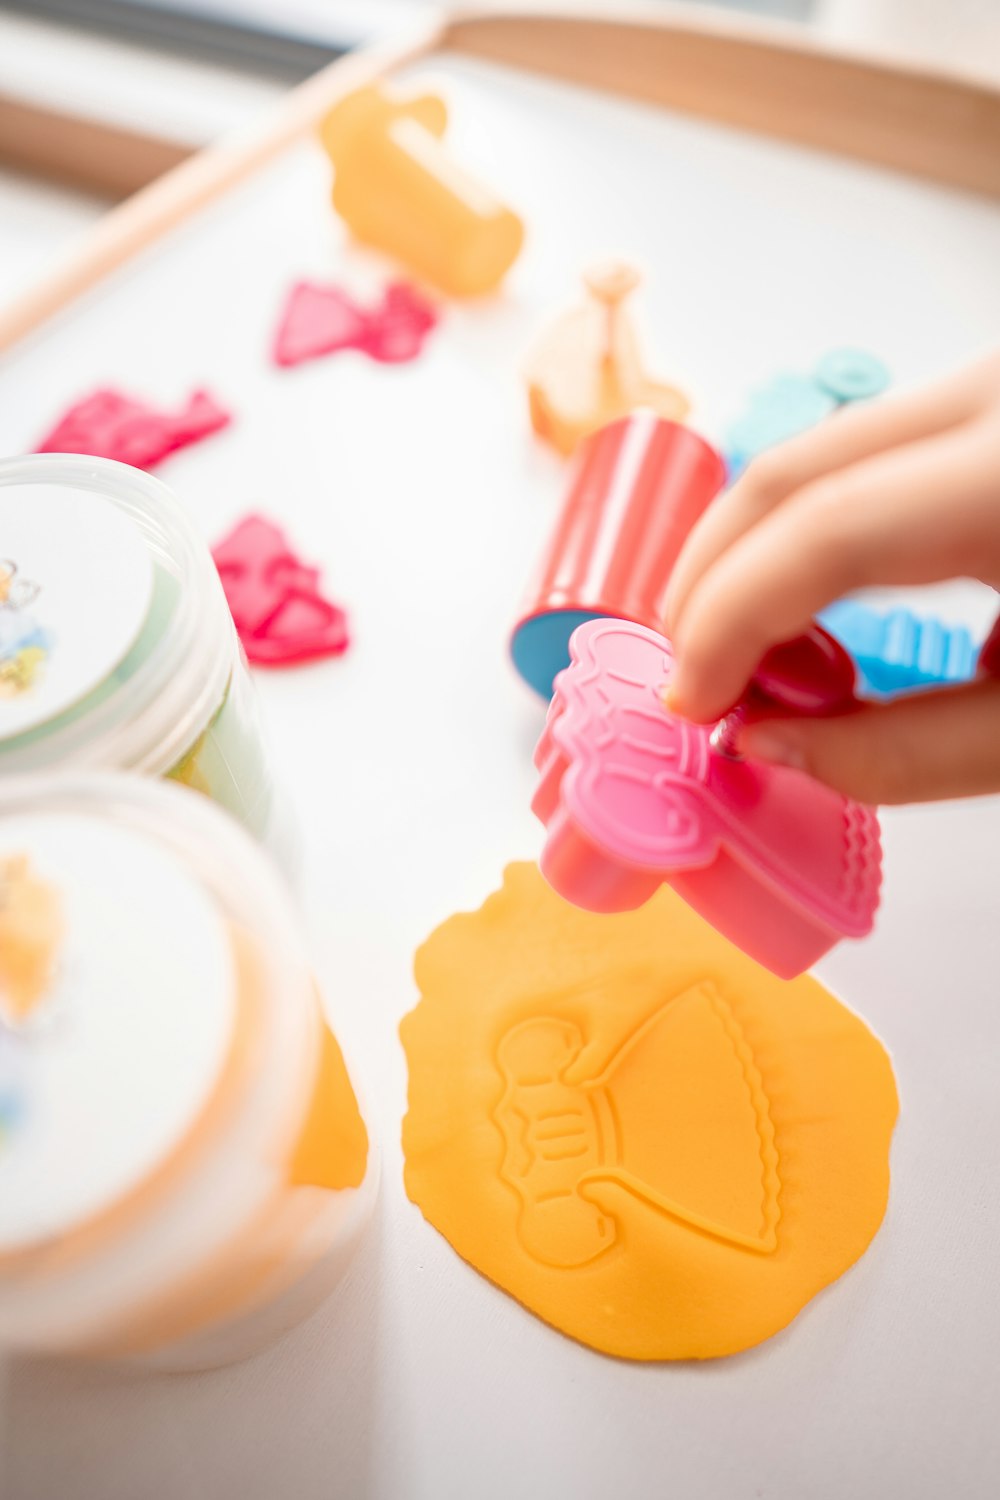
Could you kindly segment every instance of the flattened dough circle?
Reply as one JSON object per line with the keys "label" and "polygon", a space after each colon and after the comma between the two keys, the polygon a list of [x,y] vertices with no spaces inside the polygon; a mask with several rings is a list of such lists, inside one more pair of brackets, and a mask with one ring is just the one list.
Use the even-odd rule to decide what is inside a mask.
{"label": "flattened dough circle", "polygon": [[638,1360],[716,1357],[746,1349],[786,1326],[809,1300],[857,1260],[880,1227],[888,1197],[890,1141],[899,1106],[887,1052],[863,1023],[809,976],[783,983],[735,949],[666,887],[640,911],[596,917],[562,902],[531,864],[516,864],[479,911],[448,919],[418,952],[415,969],[422,1000],[400,1026],[409,1066],[409,1109],[403,1124],[406,1190],[413,1202],[466,1260],[547,1322],[595,1349]]}

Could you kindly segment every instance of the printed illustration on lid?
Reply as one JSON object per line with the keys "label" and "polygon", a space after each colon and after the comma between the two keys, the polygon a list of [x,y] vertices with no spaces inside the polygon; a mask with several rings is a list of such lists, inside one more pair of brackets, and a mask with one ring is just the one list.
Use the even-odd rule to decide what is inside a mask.
{"label": "printed illustration on lid", "polygon": [[49,484],[11,486],[0,497],[0,742],[44,725],[84,698],[113,672],[133,646],[149,611],[153,587],[153,564],[143,537],[129,517],[108,502],[88,492]]}
{"label": "printed illustration on lid", "polygon": [[38,584],[19,575],[17,563],[9,559],[0,559],[0,698],[11,698],[32,687],[47,658],[50,640],[48,633],[39,625],[31,608],[41,588]]}
{"label": "printed illustration on lid", "polygon": [[28,1022],[52,984],[56,959],[63,932],[62,908],[58,891],[36,876],[28,856],[21,854],[0,859],[0,1022],[11,1028]]}

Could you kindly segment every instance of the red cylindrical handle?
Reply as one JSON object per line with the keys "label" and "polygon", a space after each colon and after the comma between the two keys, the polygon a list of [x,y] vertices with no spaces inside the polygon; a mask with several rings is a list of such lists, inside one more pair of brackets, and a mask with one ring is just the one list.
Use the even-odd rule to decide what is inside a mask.
{"label": "red cylindrical handle", "polygon": [[571,486],[545,552],[522,619],[557,610],[581,610],[628,619],[661,630],[666,589],[676,560],[691,528],[724,484],[726,466],[718,452],[690,428],[660,418],[650,412],[639,412],[599,430],[585,443]]}

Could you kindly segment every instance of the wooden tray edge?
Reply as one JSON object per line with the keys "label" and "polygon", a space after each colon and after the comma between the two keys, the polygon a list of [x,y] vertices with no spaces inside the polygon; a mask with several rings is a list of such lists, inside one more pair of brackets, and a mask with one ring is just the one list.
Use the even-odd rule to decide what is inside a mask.
{"label": "wooden tray edge", "polygon": [[639,99],[684,113],[870,163],[961,189],[1000,199],[1000,86],[923,66],[891,62],[868,53],[826,45],[798,26],[718,14],[693,16],[675,6],[618,6],[613,17],[585,7],[576,12],[535,7],[529,12],[455,14],[448,23],[443,45],[450,50]]}
{"label": "wooden tray edge", "polygon": [[[124,201],[73,243],[61,261],[36,285],[0,311],[0,352],[8,350],[122,263],[270,160],[320,120],[335,101],[351,90],[439,50],[480,58],[607,91],[1000,198],[1000,89],[981,82],[828,48],[797,28],[646,7],[615,13],[584,9],[479,10],[433,17],[403,36],[341,58],[298,87],[258,125],[189,156]],[[136,135],[128,159],[131,172],[140,173],[168,144]]]}

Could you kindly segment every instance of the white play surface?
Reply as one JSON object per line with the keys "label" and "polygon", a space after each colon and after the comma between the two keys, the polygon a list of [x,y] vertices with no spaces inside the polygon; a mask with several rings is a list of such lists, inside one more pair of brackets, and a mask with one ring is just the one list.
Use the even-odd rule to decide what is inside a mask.
{"label": "white play surface", "polygon": [[[386,268],[347,246],[328,205],[327,161],[306,143],[144,256],[14,354],[0,372],[0,453],[29,449],[69,401],[106,382],[168,404],[203,383],[237,414],[231,430],[165,462],[160,473],[192,507],[213,540],[250,507],[279,518],[351,612],[355,645],[343,660],[280,675],[258,674],[279,772],[297,803],[305,831],[304,899],[318,975],[345,1048],[366,1080],[385,1166],[378,1216],[345,1283],[313,1321],[246,1366],[195,1377],[144,1377],[39,1365],[13,1367],[7,1388],[6,1479],[16,1500],[588,1500],[615,1496],[688,1500],[988,1500],[1000,1485],[1000,800],[886,814],[886,893],[875,937],[829,956],[819,974],[882,1035],[894,1057],[902,1102],[887,1223],[863,1261],[771,1342],[740,1357],[704,1366],[629,1367],[584,1350],[543,1325],[465,1266],[403,1195],[399,1138],[406,1080],[396,1023],[414,1002],[411,953],[437,921],[489,894],[507,860],[537,855],[541,832],[530,815],[531,751],[543,711],[506,662],[506,635],[565,483],[562,464],[530,441],[518,364],[543,319],[576,297],[579,268],[609,251],[636,256],[648,272],[638,311],[652,368],[696,395],[695,422],[712,436],[753,383],[848,342],[879,352],[906,386],[1000,341],[1000,207],[520,75],[449,61],[430,68],[452,100],[454,149],[525,213],[530,238],[501,299],[479,307],[450,307],[421,362],[387,369],[350,354],[281,372],[268,363],[269,342],[286,288],[300,275],[375,284]],[[959,585],[937,607],[982,629],[990,606]]]}

